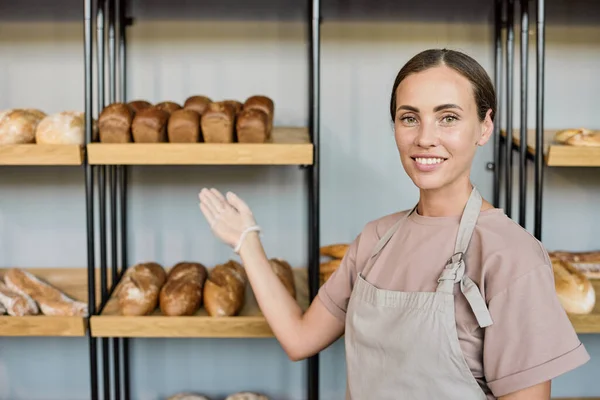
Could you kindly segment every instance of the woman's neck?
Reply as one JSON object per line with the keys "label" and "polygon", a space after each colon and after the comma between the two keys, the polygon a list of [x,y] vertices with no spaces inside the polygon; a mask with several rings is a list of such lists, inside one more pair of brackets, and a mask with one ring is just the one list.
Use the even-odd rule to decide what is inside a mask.
{"label": "woman's neck", "polygon": [[420,190],[420,197],[417,211],[419,215],[429,217],[445,217],[462,215],[463,211],[472,191],[473,187],[470,181],[457,182],[452,185],[438,189],[432,190]]}

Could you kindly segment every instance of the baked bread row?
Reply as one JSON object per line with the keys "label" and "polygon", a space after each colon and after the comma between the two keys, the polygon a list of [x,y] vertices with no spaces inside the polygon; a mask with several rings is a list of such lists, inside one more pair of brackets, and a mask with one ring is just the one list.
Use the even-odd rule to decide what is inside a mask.
{"label": "baked bread row", "polygon": [[274,103],[269,97],[256,95],[250,97],[243,103],[236,100],[213,101],[205,96],[190,96],[182,106],[174,102],[166,101],[153,105],[146,101],[139,100],[128,103],[114,103],[104,108],[99,117],[99,140],[103,143],[159,143],[163,142],[180,143],[204,142],[209,143],[260,143],[268,141],[271,135],[274,113]]}
{"label": "baked bread row", "polygon": [[16,268],[12,268],[5,273],[3,281],[0,284],[0,304],[5,313],[11,316],[21,316],[42,314],[48,316],[78,316],[83,317],[87,316],[88,308],[86,303],[74,300],[50,284],[41,280],[29,272]]}
{"label": "baked bread row", "polygon": [[596,147],[600,146],[600,131],[596,131],[588,129],[582,128],[577,129],[568,129],[560,130],[556,132],[554,137],[554,141],[560,144],[570,145],[575,146],[579,146]]}
{"label": "baked bread row", "polygon": [[[269,400],[269,398],[262,394],[251,392],[239,392],[227,396],[225,400]],[[211,400],[208,396],[202,395],[190,392],[182,392],[169,397],[167,400]]]}
{"label": "baked bread row", "polygon": [[[227,263],[216,265],[209,273],[203,264],[192,262],[179,262],[167,273],[160,264],[153,262],[140,263],[126,270],[117,290],[119,308],[122,315],[139,316],[153,314],[158,306],[161,313],[168,316],[187,316],[195,314],[203,305],[210,317],[236,316],[244,306],[247,283],[247,276],[242,265],[230,259]],[[296,298],[295,282],[291,266],[283,259],[273,258],[269,260],[272,268],[292,296]]]}
{"label": "baked bread row", "polygon": [[[83,112],[75,111],[65,111],[48,115],[40,110],[32,109],[12,109],[8,110],[0,111],[0,145],[19,144],[62,144],[83,145],[85,142],[85,118]],[[97,140],[97,126],[94,120],[92,139]]]}
{"label": "baked bread row", "polygon": [[[560,302],[567,313],[576,314],[588,314],[594,309],[596,301],[596,294],[594,288],[589,279],[582,271],[578,270],[570,260],[574,259],[575,257],[565,252],[549,252],[554,275],[555,289]],[[582,253],[589,256],[591,253]]]}

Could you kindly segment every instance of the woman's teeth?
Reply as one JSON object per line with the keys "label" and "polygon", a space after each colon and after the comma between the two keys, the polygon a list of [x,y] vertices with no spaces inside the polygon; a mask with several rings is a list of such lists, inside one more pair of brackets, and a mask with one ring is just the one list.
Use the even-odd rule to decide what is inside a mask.
{"label": "woman's teeth", "polygon": [[415,159],[417,163],[427,165],[438,164],[444,161],[444,159],[442,158],[417,158]]}

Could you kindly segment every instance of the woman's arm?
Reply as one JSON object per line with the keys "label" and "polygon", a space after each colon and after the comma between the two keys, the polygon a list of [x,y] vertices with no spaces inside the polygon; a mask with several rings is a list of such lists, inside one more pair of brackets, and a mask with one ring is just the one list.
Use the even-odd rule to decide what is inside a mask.
{"label": "woman's arm", "polygon": [[252,212],[244,202],[232,193],[228,193],[226,198],[214,189],[200,191],[200,208],[215,235],[232,247],[239,247],[239,253],[257,302],[271,329],[290,359],[300,360],[315,354],[327,347],[342,335],[345,325],[330,313],[320,301],[313,301],[309,308],[305,313],[287,291],[283,284],[272,270],[257,233],[253,231],[247,232],[248,228],[256,225]]}
{"label": "woman's arm", "polygon": [[499,397],[499,400],[550,400],[551,396],[551,381],[547,381],[542,383],[519,391],[503,396]]}

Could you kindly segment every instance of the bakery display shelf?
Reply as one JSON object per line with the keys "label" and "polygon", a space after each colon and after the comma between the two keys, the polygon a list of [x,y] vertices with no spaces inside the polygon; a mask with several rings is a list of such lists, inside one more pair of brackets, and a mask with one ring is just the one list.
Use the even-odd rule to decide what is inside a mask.
{"label": "bakery display shelf", "polygon": [[[554,137],[558,130],[544,130],[544,147],[543,151],[545,164],[548,166],[559,167],[600,167],[600,147],[566,145],[554,143]],[[527,152],[530,157],[535,156],[535,129],[529,129],[527,135]],[[516,128],[513,132],[513,144],[517,150],[520,146],[520,130]],[[500,133],[504,139],[507,136],[504,130]]]}
{"label": "bakery display shelf", "polygon": [[[53,336],[74,337],[85,336],[86,330],[86,318],[79,317],[47,316],[39,314],[40,315],[20,316],[0,315],[0,336]],[[73,299],[88,303],[87,272],[87,268],[22,268],[40,279],[49,283]],[[7,268],[2,268],[0,272],[0,276],[3,280]]]}
{"label": "bakery display shelf", "polygon": [[[124,316],[120,314],[116,295],[119,289],[118,284],[115,289],[113,297],[107,303],[100,315],[92,316],[90,322],[92,337],[144,337],[165,338],[169,337],[178,338],[257,338],[274,337],[272,332],[261,312],[249,284],[246,286],[244,306],[238,316],[224,317],[212,317],[207,314],[203,306],[192,316],[164,316],[157,307],[153,314],[144,316]],[[303,268],[293,268],[297,295],[296,298],[302,309],[306,310],[309,304],[307,278],[307,270]]]}
{"label": "bakery display shelf", "polygon": [[600,333],[600,279],[590,279],[590,281],[594,287],[596,295],[596,301],[595,306],[592,312],[588,314],[569,314],[569,317],[577,333],[584,334]]}
{"label": "bakery display shelf", "polygon": [[79,165],[83,164],[83,147],[79,145],[59,145],[37,144],[14,144],[12,145],[0,145],[0,165],[19,165],[23,166],[50,165],[60,166]]}
{"label": "bakery display shelf", "polygon": [[137,143],[88,143],[87,150],[89,163],[95,165],[313,165],[313,146],[311,142],[308,129],[299,127],[274,127],[271,140],[264,143]]}

